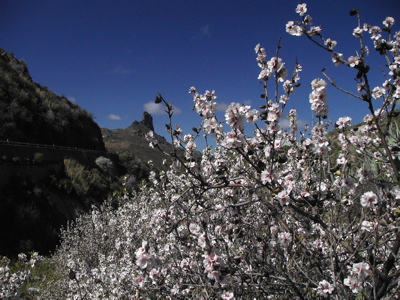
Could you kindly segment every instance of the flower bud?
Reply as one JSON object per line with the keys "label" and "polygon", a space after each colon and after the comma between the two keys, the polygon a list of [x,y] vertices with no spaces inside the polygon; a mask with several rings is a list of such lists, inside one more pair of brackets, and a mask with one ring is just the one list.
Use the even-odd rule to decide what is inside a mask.
{"label": "flower bud", "polygon": [[200,131],[195,127],[193,127],[192,130],[197,133]]}
{"label": "flower bud", "polygon": [[351,9],[349,13],[351,17],[352,16],[353,16],[357,14],[358,12],[358,10],[356,9]]}
{"label": "flower bud", "polygon": [[288,157],[285,155],[279,155],[278,158],[278,163],[282,164],[287,162],[288,161]]}
{"label": "flower bud", "polygon": [[259,162],[258,160],[257,166],[262,170],[264,170],[266,168],[266,164],[260,160]]}
{"label": "flower bud", "polygon": [[155,101],[153,101],[157,104],[162,102],[161,97],[160,96],[156,96]]}
{"label": "flower bud", "polygon": [[70,280],[72,280],[76,279],[76,273],[71,269],[70,268],[69,276]]}

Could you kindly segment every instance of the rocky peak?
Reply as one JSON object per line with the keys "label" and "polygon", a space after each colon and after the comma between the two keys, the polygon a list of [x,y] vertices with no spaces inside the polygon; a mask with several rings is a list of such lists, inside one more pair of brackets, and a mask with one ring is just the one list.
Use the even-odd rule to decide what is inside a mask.
{"label": "rocky peak", "polygon": [[153,121],[153,117],[146,111],[145,110],[142,116],[142,120],[143,121],[139,122],[151,130],[154,131]]}

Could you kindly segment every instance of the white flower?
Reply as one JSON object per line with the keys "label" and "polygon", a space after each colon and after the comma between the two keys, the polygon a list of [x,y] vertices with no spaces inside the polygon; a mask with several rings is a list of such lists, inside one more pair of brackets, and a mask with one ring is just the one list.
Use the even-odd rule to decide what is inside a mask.
{"label": "white flower", "polygon": [[340,63],[342,59],[343,61],[343,54],[341,53],[334,52],[332,55],[332,62],[336,65],[334,66],[338,66]]}
{"label": "white flower", "polygon": [[278,233],[278,242],[284,247],[288,247],[289,243],[292,241],[292,237],[291,233],[287,232],[280,232],[282,233]]}
{"label": "white flower", "polygon": [[358,279],[350,277],[348,277],[344,279],[344,284],[350,288],[351,289],[353,293],[359,293],[362,289],[362,284]]}
{"label": "white flower", "polygon": [[354,67],[358,65],[359,65],[359,64],[361,61],[360,57],[356,56],[350,56],[348,59],[348,61],[350,65],[350,67]]}
{"label": "white flower", "polygon": [[340,117],[336,123],[336,124],[340,129],[345,127],[351,124],[352,118],[348,117]]}
{"label": "white flower", "polygon": [[361,230],[363,231],[372,232],[375,228],[376,224],[375,223],[364,220],[361,224]]}
{"label": "white flower", "polygon": [[319,282],[317,290],[319,295],[324,295],[331,294],[333,292],[334,288],[328,281],[324,280],[320,282]]}
{"label": "white flower", "polygon": [[224,292],[224,294],[222,294],[221,298],[225,300],[233,300],[234,298],[234,293],[232,292]]}
{"label": "white flower", "polygon": [[329,49],[333,49],[337,44],[337,41],[333,40],[329,38],[325,40],[324,43]]}
{"label": "white flower", "polygon": [[370,207],[378,203],[378,197],[374,192],[370,191],[363,194],[360,199],[361,205],[364,207]]}
{"label": "white flower", "polygon": [[299,13],[300,16],[305,16],[303,15],[307,12],[307,8],[306,3],[300,3],[302,4],[298,4],[296,8],[296,13]]}
{"label": "white flower", "polygon": [[368,263],[364,263],[360,262],[361,263],[357,263],[353,264],[352,272],[357,275],[359,279],[363,279],[369,276],[370,274],[370,267]]}
{"label": "white flower", "polygon": [[286,191],[282,191],[278,193],[276,197],[281,205],[282,206],[289,205],[290,198],[287,192]]}
{"label": "white flower", "polygon": [[381,97],[385,94],[385,88],[383,87],[377,86],[379,87],[375,87],[372,91],[372,97],[375,99],[377,99]]}
{"label": "white flower", "polygon": [[259,116],[258,117],[259,113],[256,109],[252,109],[254,110],[247,111],[245,114],[245,115],[247,122],[253,124],[258,120]]}
{"label": "white flower", "polygon": [[387,16],[383,22],[382,22],[385,26],[390,27],[395,23],[395,21],[393,17],[388,16],[388,18]]}
{"label": "white flower", "polygon": [[292,35],[299,36],[301,36],[303,34],[303,30],[301,26],[297,25],[295,25],[293,21],[289,21],[286,25],[286,32],[287,32]]}
{"label": "white flower", "polygon": [[357,28],[354,28],[353,32],[353,36],[357,37],[361,37],[363,30],[363,29],[359,27],[355,27]]}

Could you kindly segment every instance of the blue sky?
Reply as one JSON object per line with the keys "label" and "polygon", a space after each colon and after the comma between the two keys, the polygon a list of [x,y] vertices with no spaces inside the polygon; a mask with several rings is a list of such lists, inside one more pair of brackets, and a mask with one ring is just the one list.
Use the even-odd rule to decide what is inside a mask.
{"label": "blue sky", "polygon": [[[152,104],[158,90],[167,101],[173,102],[177,106],[174,122],[181,125],[185,131],[199,124],[201,118],[192,111],[192,99],[188,91],[189,86],[196,86],[199,92],[215,89],[221,107],[232,102],[244,102],[256,107],[261,103],[262,89],[257,78],[259,71],[255,58],[254,47],[259,42],[266,48],[269,58],[274,55],[278,40],[281,36],[281,55],[291,74],[296,58],[303,67],[301,86],[292,97],[288,106],[298,108],[301,120],[309,123],[311,119],[308,98],[311,79],[321,76],[320,70],[325,66],[330,76],[345,87],[354,90],[354,70],[343,67],[336,68],[331,62],[330,54],[326,53],[302,37],[293,37],[285,32],[285,24],[290,20],[299,20],[295,10],[298,1],[280,0],[248,0],[244,1],[230,0],[138,0],[134,1],[74,0],[0,0],[0,47],[15,54],[17,58],[25,60],[34,81],[46,86],[58,94],[62,94],[93,114],[98,125],[112,129],[128,127],[134,120],[140,120],[144,109],[153,114],[156,132],[165,135],[164,126],[167,121],[166,115],[158,115],[159,111]],[[307,2],[308,12],[313,18],[314,25],[323,25],[323,35],[338,41],[337,51],[344,53],[345,58],[356,54],[358,40],[352,36],[352,30],[357,26],[356,17],[349,17],[349,9],[358,8],[361,12],[363,22],[381,26],[384,18],[389,15],[396,19],[395,30],[400,30],[400,6],[398,0],[342,0],[330,1],[314,0]],[[328,90],[331,120],[336,121],[339,116],[349,115],[358,121],[368,111],[365,103],[337,91],[332,86]],[[384,66],[385,61],[373,52],[369,62],[379,76],[379,66]],[[384,81],[383,77],[377,77],[372,85],[379,85]]]}

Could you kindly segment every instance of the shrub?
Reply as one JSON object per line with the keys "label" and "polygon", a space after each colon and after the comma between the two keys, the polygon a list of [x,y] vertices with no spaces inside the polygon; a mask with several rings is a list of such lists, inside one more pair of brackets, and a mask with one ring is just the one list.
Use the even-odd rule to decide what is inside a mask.
{"label": "shrub", "polygon": [[35,153],[33,158],[33,162],[39,164],[43,163],[43,162],[45,158],[43,153]]}

